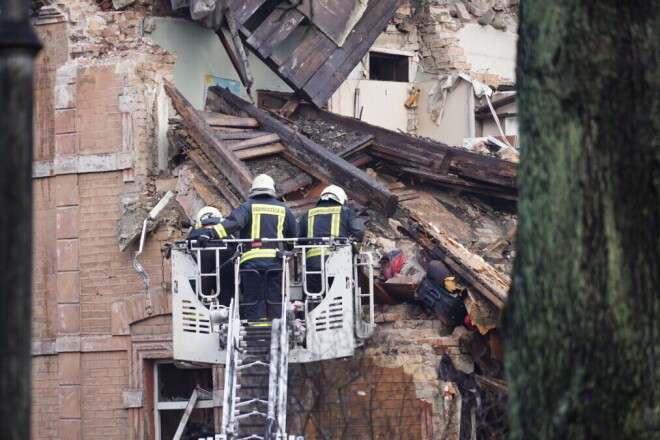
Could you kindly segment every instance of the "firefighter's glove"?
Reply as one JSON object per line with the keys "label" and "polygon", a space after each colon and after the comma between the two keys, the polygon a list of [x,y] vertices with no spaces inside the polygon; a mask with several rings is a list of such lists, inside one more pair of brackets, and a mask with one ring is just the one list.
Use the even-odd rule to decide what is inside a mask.
{"label": "firefighter's glove", "polygon": [[201,248],[206,248],[210,239],[211,238],[207,235],[202,235],[198,237],[198,243]]}

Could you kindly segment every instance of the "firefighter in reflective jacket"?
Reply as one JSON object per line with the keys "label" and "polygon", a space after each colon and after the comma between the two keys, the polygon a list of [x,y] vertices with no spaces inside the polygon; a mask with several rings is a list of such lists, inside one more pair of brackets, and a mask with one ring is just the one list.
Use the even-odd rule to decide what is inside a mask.
{"label": "firefighter in reflective jacket", "polygon": [[[234,274],[233,265],[229,262],[235,251],[235,246],[232,244],[223,250],[219,251],[220,283],[220,290],[218,298],[220,304],[228,306],[234,294]],[[206,206],[198,211],[195,225],[186,238],[192,240],[199,240],[200,244],[206,240],[210,239],[213,233],[211,231],[213,227],[222,221],[222,216],[220,212],[217,208],[210,206]],[[216,266],[215,250],[204,250],[200,252],[201,260],[200,269],[201,273],[214,273]],[[215,276],[201,276],[201,289],[203,294],[209,295],[216,291],[217,288]],[[190,284],[194,286],[192,279]]]}
{"label": "firefighter in reflective jacket", "polygon": [[[249,200],[238,207],[224,220],[212,229],[220,240],[235,232],[240,232],[240,238],[258,239],[263,238],[295,238],[297,234],[297,226],[295,217],[291,210],[275,198],[274,181],[270,176],[263,174],[255,177],[249,193]],[[243,317],[251,322],[267,318],[271,320],[281,316],[282,259],[276,253],[283,248],[283,244],[255,242],[246,245],[250,248],[241,255],[241,280],[243,296]]]}
{"label": "firefighter in reflective jacket", "polygon": [[[347,196],[343,189],[335,185],[330,185],[324,189],[316,206],[303,215],[299,222],[299,237],[348,237],[356,240],[360,245],[364,237],[365,227],[360,217],[350,208],[346,206]],[[319,271],[321,267],[321,248],[309,248],[306,253],[306,265],[308,271]],[[321,275],[307,275],[307,292],[312,293],[320,293],[322,289]]]}

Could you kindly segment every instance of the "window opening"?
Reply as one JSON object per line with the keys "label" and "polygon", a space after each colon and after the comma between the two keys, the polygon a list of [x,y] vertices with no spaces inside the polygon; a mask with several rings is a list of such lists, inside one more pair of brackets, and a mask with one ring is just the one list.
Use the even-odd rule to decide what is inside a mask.
{"label": "window opening", "polygon": [[372,80],[388,81],[405,82],[409,82],[409,57],[404,55],[397,55],[374,52],[369,52],[369,78]]}
{"label": "window opening", "polygon": [[[154,364],[155,399],[154,412],[155,410],[156,440],[169,440],[173,439],[189,400],[196,387],[212,392],[213,388],[212,372],[211,368],[178,369],[172,361],[164,361]],[[200,438],[215,437],[215,428],[213,406],[213,399],[201,392],[199,398],[192,412],[180,440],[196,440]]]}

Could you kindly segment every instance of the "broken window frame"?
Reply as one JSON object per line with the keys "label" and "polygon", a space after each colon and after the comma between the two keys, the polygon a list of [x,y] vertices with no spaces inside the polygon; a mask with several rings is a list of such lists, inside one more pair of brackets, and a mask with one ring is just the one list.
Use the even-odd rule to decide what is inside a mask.
{"label": "broken window frame", "polygon": [[[160,401],[159,390],[159,383],[160,379],[159,366],[166,364],[170,364],[174,365],[175,361],[172,359],[164,359],[153,362],[153,385],[154,383],[153,396],[154,426],[154,440],[161,440],[161,428],[162,424],[161,411],[185,411],[189,401],[188,399],[179,401]],[[214,400],[203,400],[199,399],[195,404],[194,409],[214,409]],[[212,380],[213,376],[213,371],[211,367],[198,369],[208,369]]]}
{"label": "broken window frame", "polygon": [[[407,83],[412,82],[412,76],[411,67],[413,59],[413,54],[397,50],[378,48],[371,48],[366,58],[367,75],[369,80],[376,81],[402,82]],[[394,74],[395,79],[391,79],[373,78],[372,69],[372,59],[374,58],[396,60],[395,63],[403,63],[405,60],[405,68],[401,67],[402,66],[395,67],[395,71],[396,71],[405,72],[405,79],[396,79],[396,73]]]}

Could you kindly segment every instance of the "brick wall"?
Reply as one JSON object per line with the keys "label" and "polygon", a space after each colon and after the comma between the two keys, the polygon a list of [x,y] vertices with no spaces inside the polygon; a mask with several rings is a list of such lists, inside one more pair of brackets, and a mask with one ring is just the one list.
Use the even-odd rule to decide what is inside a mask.
{"label": "brick wall", "polygon": [[56,254],[56,242],[54,238],[56,233],[54,191],[55,179],[48,178],[35,182],[33,188],[34,217],[33,222],[33,297],[32,334],[34,339],[50,339],[55,338],[57,333],[56,308],[57,275],[56,266],[57,261]]}
{"label": "brick wall", "polygon": [[81,406],[80,410],[82,421],[82,439],[102,438],[108,440],[125,440],[128,436],[128,413],[123,407],[122,394],[128,386],[128,363],[126,357],[126,352],[94,352],[82,354]]}
{"label": "brick wall", "polygon": [[122,75],[116,72],[117,67],[114,63],[97,66],[86,66],[78,70],[76,84],[76,95],[77,113],[75,120],[78,128],[79,150],[80,155],[118,152],[123,150],[122,133],[122,115],[119,110],[119,103],[118,98],[123,92],[123,80]]}
{"label": "brick wall", "polygon": [[300,429],[304,434],[306,439],[376,439],[380,438],[397,439],[430,439],[424,422],[428,415],[430,405],[417,397],[416,385],[411,375],[405,373],[403,367],[385,368],[376,365],[372,359],[359,356],[351,359],[328,361],[322,363],[291,367],[290,412],[292,421],[290,429]]}
{"label": "brick wall", "polygon": [[55,121],[54,113],[55,97],[55,81],[57,69],[66,63],[68,56],[68,46],[67,23],[60,18],[35,27],[36,32],[44,46],[35,61],[34,82],[35,113],[34,118],[35,131],[34,144],[34,160],[45,160],[53,158],[55,147],[54,143]]}
{"label": "brick wall", "polygon": [[59,405],[58,392],[58,361],[57,356],[42,356],[34,359],[32,365],[32,397],[31,404],[33,409],[31,423],[31,434],[33,438],[38,439],[58,438]]}

